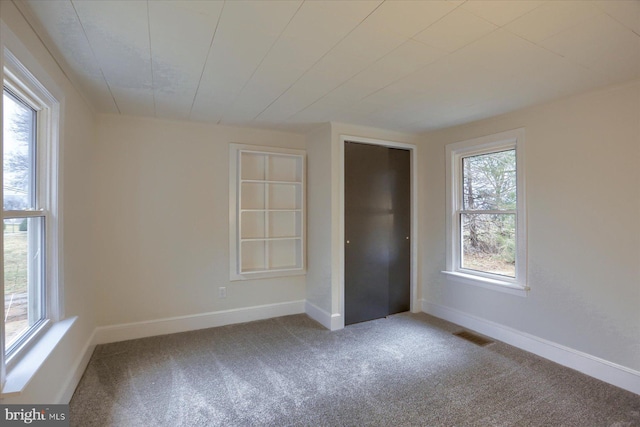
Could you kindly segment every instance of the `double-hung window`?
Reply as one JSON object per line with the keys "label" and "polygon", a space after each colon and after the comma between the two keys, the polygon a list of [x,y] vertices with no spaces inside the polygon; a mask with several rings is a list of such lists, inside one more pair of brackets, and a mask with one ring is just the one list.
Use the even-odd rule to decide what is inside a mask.
{"label": "double-hung window", "polygon": [[10,52],[6,50],[4,56],[2,113],[3,205],[4,278],[3,282],[4,308],[2,319],[2,353],[3,366],[10,368],[47,328],[51,320],[57,320],[60,315],[57,282],[57,226],[59,219],[57,207],[57,169],[56,130],[59,107],[56,100]]}
{"label": "double-hung window", "polygon": [[512,293],[525,293],[528,289],[526,282],[526,230],[524,190],[524,130],[520,129],[451,144],[446,147],[447,163],[447,230],[447,272],[454,279]]}

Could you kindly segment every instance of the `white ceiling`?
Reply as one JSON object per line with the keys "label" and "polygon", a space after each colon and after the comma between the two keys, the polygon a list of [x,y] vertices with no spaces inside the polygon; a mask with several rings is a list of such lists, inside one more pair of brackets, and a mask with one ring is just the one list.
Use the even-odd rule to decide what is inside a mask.
{"label": "white ceiling", "polygon": [[560,1],[481,0],[457,1],[345,1],[292,0],[280,1],[153,1],[14,0],[64,69],[98,111],[299,131],[305,131],[324,121],[338,121],[408,132],[419,132],[480,119],[570,94],[640,78],[640,1]]}

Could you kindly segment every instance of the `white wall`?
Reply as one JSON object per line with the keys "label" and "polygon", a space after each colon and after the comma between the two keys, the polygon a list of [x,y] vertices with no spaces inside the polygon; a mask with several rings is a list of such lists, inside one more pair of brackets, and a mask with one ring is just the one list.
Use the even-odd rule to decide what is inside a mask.
{"label": "white wall", "polygon": [[[12,2],[1,1],[1,16],[3,21],[33,58],[35,62],[25,64],[45,86],[48,80],[60,90],[64,98],[62,111],[63,127],[60,135],[62,148],[61,165],[63,172],[62,190],[63,226],[63,238],[64,279],[63,284],[65,312],[66,317],[79,316],[77,320],[21,394],[2,399],[2,404],[19,403],[48,403],[71,397],[64,394],[66,385],[74,386],[79,377],[73,376],[82,371],[87,360],[82,359],[95,326],[95,297],[93,275],[93,243],[90,239],[93,189],[92,169],[94,161],[94,145],[95,129],[94,116],[89,107],[59,68]],[[12,47],[12,38],[3,38],[3,42]]]}
{"label": "white wall", "polygon": [[331,278],[332,274],[331,263],[331,249],[332,245],[331,232],[331,158],[331,124],[327,123],[307,135],[307,188],[309,197],[307,199],[307,263],[306,296],[307,303],[322,311],[325,317],[331,313]]}
{"label": "white wall", "polygon": [[[633,82],[487,120],[423,135],[421,154],[422,183],[425,189],[422,201],[422,252],[424,300],[431,309],[449,309],[538,337],[640,372],[640,82]],[[532,289],[526,298],[449,282],[441,272],[445,266],[445,144],[520,127],[526,130],[526,182],[528,217],[528,284]]]}
{"label": "white wall", "polygon": [[[107,115],[99,117],[97,145],[96,184],[93,202],[95,206],[93,240],[98,243],[96,267],[99,305],[98,312],[98,325],[111,325],[201,314],[263,305],[305,300],[305,276],[229,282],[229,142],[305,149],[305,137],[296,134],[193,123]],[[227,287],[227,298],[218,298],[218,287]]]}

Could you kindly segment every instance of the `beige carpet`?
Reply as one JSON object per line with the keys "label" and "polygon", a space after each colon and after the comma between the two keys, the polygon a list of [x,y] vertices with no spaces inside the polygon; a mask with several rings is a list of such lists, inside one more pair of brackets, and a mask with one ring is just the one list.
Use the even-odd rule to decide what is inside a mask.
{"label": "beige carpet", "polygon": [[329,332],[303,314],[243,324],[103,345],[97,348],[70,404],[71,425],[86,426],[451,426],[640,426],[640,397],[499,342],[481,347],[453,335],[462,328],[423,314],[405,314],[350,326],[341,331]]}

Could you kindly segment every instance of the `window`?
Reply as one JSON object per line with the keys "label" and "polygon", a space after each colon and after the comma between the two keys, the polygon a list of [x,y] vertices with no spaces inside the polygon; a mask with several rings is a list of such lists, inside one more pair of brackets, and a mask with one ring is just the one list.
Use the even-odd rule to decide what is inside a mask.
{"label": "window", "polygon": [[305,208],[304,196],[305,160],[305,151],[238,144],[230,144],[230,215],[231,221],[230,234],[230,276],[231,280],[239,280],[304,274],[305,262],[304,254]]}
{"label": "window", "polygon": [[56,134],[58,113],[58,102],[9,51],[5,50],[3,80],[3,101],[2,143],[3,165],[3,249],[4,271],[3,290],[4,294],[3,333],[3,359],[8,368],[17,362],[19,355],[33,343],[33,339],[41,334],[48,328],[50,321],[59,319],[61,308],[58,300],[57,275],[58,269],[57,232],[59,217],[57,210],[57,166]]}
{"label": "window", "polygon": [[447,268],[446,273],[470,283],[515,293],[528,290],[526,283],[526,231],[523,176],[524,130],[520,129],[448,145],[446,149],[448,171],[447,176],[447,227],[448,231]]}

